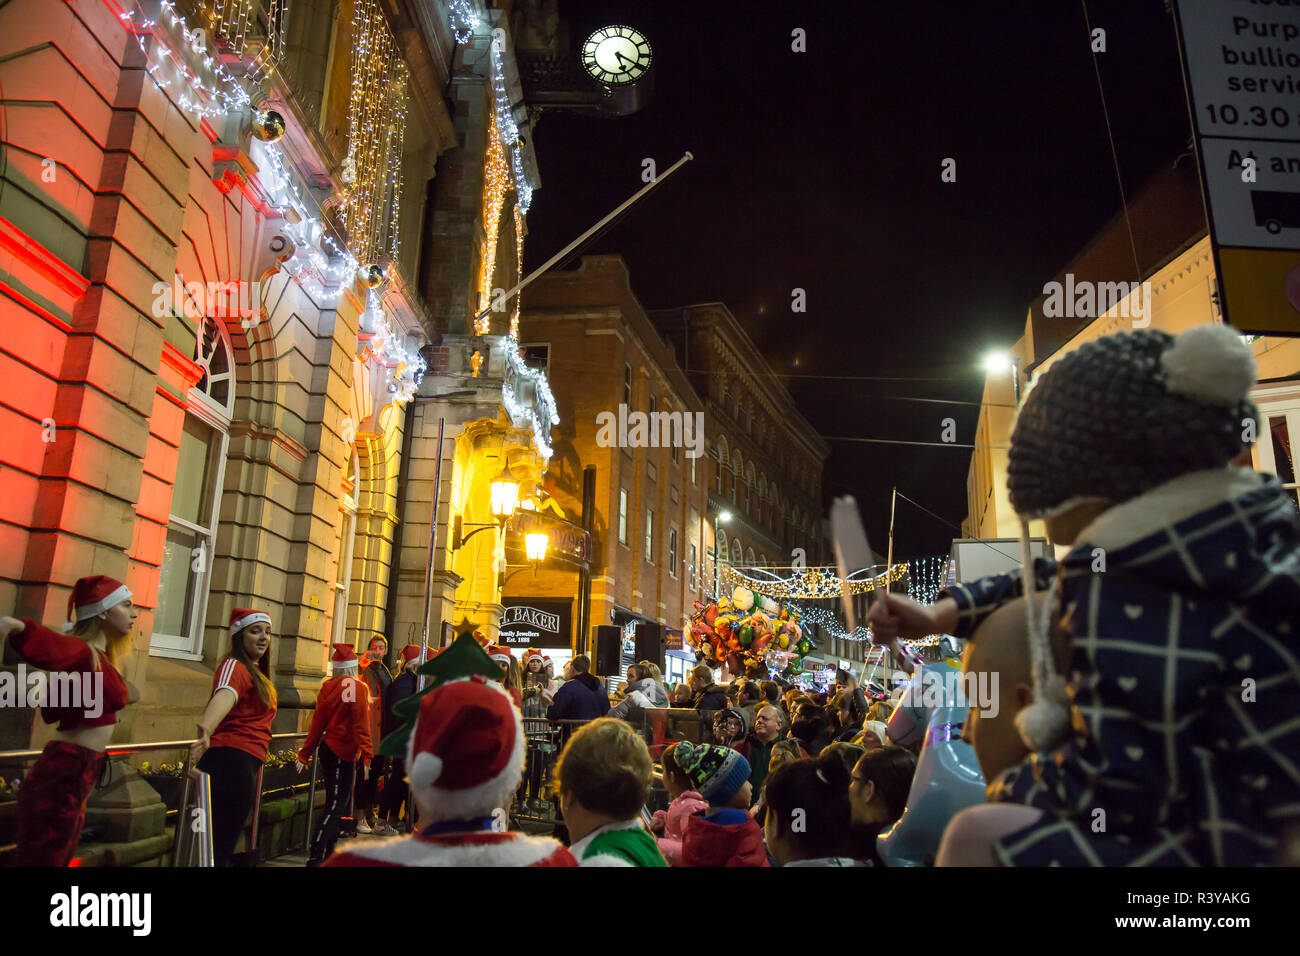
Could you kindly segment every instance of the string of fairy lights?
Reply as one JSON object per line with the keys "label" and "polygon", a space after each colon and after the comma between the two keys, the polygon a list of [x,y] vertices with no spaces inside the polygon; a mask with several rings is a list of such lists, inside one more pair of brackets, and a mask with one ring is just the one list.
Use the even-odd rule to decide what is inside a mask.
{"label": "string of fairy lights", "polygon": [[945,586],[951,559],[945,556],[932,556],[915,559],[909,562],[908,595],[924,605],[933,605],[937,599],[939,591]]}
{"label": "string of fairy lights", "polygon": [[[400,250],[400,196],[403,186],[401,165],[408,87],[407,71],[375,0],[359,0],[355,6],[349,150],[343,171],[344,188],[338,203],[349,245],[342,248],[324,227],[324,211],[287,162],[280,144],[254,137],[250,142],[250,156],[259,169],[258,181],[271,207],[283,216],[279,226],[295,247],[281,267],[316,301],[329,308],[336,305],[342,286],[355,276],[366,277],[369,266],[382,253],[394,259]],[[133,0],[118,16],[144,53],[150,80],[182,110],[201,119],[215,119],[253,106],[249,87],[257,88],[277,67],[285,49],[290,0],[203,0],[200,9],[215,47],[209,51],[203,27],[191,27],[172,0],[156,0],[156,12],[148,13],[145,0]],[[427,365],[408,335],[396,329],[372,287],[360,323],[365,346],[384,369],[387,389],[397,401],[408,401],[417,390]],[[227,68],[226,62],[243,64],[242,80]],[[258,16],[265,15],[266,35],[262,35]]]}
{"label": "string of fairy lights", "polygon": [[[946,581],[949,565],[948,557],[924,557],[896,564],[884,572],[872,576],[871,569],[861,569],[841,579],[837,569],[828,567],[793,568],[739,568],[728,566],[720,569],[720,576],[730,586],[742,586],[767,597],[788,602],[793,609],[799,611],[803,621],[821,627],[833,638],[861,643],[873,640],[870,626],[856,626],[850,633],[832,610],[796,603],[796,599],[811,600],[841,598],[846,583],[851,594],[860,594],[884,588],[906,578],[909,596],[926,605],[934,604]],[[904,640],[903,644],[913,648],[936,645],[943,635],[930,635],[923,638]]]}
{"label": "string of fairy lights", "polygon": [[449,20],[452,27],[456,44],[463,44],[467,42],[481,21],[473,3],[468,0],[450,0],[448,5],[449,11]]}
{"label": "string of fairy lights", "polygon": [[[785,568],[764,568],[754,567],[742,569],[727,565],[721,569],[721,575],[728,585],[745,587],[778,600],[803,598],[820,599],[841,597],[846,584],[850,594],[861,594],[883,588],[902,579],[909,572],[907,563],[899,563],[881,574],[870,575],[870,569],[859,570],[842,579],[835,568],[825,567]],[[779,572],[790,572],[785,577]]]}
{"label": "string of fairy lights", "polygon": [[400,247],[400,203],[402,184],[401,164],[407,108],[408,71],[376,0],[355,0],[352,26],[353,34],[348,151],[341,176],[343,184],[339,213],[349,238],[349,245],[362,263],[373,263],[382,258],[397,259]]}

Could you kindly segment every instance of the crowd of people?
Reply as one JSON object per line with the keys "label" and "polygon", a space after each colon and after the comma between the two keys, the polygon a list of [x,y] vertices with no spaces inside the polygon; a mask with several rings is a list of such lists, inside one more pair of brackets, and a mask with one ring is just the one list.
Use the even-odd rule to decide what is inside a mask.
{"label": "crowd of people", "polygon": [[[1247,466],[1258,411],[1248,397],[1256,375],[1248,347],[1226,326],[1203,326],[1176,337],[1150,330],[1102,337],[1068,354],[1038,378],[1019,411],[1009,454],[1009,494],[1022,523],[1022,568],[945,588],[931,605],[882,592],[866,616],[873,636],[908,674],[915,667],[898,642],[945,634],[965,645],[960,666],[970,700],[930,708],[864,691],[850,673],[839,672],[833,694],[784,685],[758,667],[726,683],[703,661],[680,686],[668,687],[655,661],[636,662],[614,701],[582,653],[554,675],[544,652],[514,653],[469,633],[427,658],[418,646],[403,648],[396,674],[386,668],[387,640],[377,634],[360,662],[352,646],[337,645],[298,764],[316,759],[326,805],[310,839],[312,865],[853,866],[890,862],[881,850],[903,827],[923,831],[918,862],[942,865],[1256,865],[1300,860],[1300,666],[1300,529],[1294,492]],[[79,579],[69,601],[67,634],[26,619],[0,618],[4,651],[98,694],[97,709],[46,705],[43,717],[58,727],[19,790],[19,860],[30,865],[67,865],[118,714],[130,701],[119,668],[136,615],[129,589],[109,577]],[[231,614],[229,653],[218,663],[190,756],[212,781],[214,852],[219,865],[231,863],[267,750],[277,700],[268,665],[273,622],[267,613],[239,608]],[[557,807],[555,836],[527,835],[510,827],[528,765],[527,794],[547,789]],[[553,766],[530,760],[523,719],[554,727],[561,749]],[[642,733],[669,707],[696,711],[694,733]],[[1042,518],[1060,559],[1031,559],[1028,522]],[[935,755],[957,756],[964,746],[978,765],[959,782]],[[356,806],[360,839],[337,851],[345,808]],[[658,778],[665,806],[646,814]],[[975,800],[952,799],[974,781],[981,791]],[[416,832],[393,836],[402,821]]]}

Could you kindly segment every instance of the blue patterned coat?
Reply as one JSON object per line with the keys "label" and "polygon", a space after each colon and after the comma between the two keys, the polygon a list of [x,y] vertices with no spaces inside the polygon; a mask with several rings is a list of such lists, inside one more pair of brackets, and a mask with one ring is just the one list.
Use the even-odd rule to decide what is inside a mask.
{"label": "blue patterned coat", "polygon": [[[1294,497],[1273,478],[1243,468],[1190,473],[1110,510],[1088,527],[1061,562],[1039,560],[1034,571],[1040,589],[1059,575],[1059,604],[1053,614],[1071,637],[1068,675],[1076,716],[1073,736],[1052,752],[1036,753],[989,784],[990,800],[1022,803],[1046,811],[1041,821],[999,841],[998,856],[1008,865],[1250,865],[1276,861],[1283,829],[1300,821],[1300,529]],[[1018,572],[948,589],[961,611],[957,636],[965,637],[999,604],[1022,593]]]}

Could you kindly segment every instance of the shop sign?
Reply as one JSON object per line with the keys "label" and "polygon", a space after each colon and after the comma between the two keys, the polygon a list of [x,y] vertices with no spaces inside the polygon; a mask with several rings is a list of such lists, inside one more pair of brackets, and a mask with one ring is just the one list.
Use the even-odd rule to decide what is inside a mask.
{"label": "shop sign", "polygon": [[510,648],[570,649],[572,645],[572,603],[567,601],[521,598],[507,599],[499,629],[499,643]]}
{"label": "shop sign", "polygon": [[517,510],[511,520],[511,532],[521,537],[530,533],[545,533],[549,538],[547,555],[583,567],[588,567],[591,551],[590,536],[584,529],[544,511]]}

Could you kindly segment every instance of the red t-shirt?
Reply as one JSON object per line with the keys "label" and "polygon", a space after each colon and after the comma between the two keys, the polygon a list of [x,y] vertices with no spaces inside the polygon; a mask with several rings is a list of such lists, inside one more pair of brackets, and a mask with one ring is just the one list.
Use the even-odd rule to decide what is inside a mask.
{"label": "red t-shirt", "polygon": [[48,723],[57,723],[60,731],[116,724],[116,713],[128,704],[128,687],[105,653],[93,649],[78,637],[53,631],[29,619],[23,619],[24,629],[11,634],[7,642],[22,659],[44,670],[73,676],[72,685],[56,676],[47,686],[48,698],[59,697],[42,708],[42,717]]}
{"label": "red t-shirt", "polygon": [[236,704],[213,732],[210,739],[210,747],[228,747],[240,750],[264,762],[271,737],[271,725],[276,712],[274,696],[269,704],[263,704],[246,664],[232,657],[226,657],[218,667],[213,677],[213,694],[222,687],[230,688],[237,696]]}

